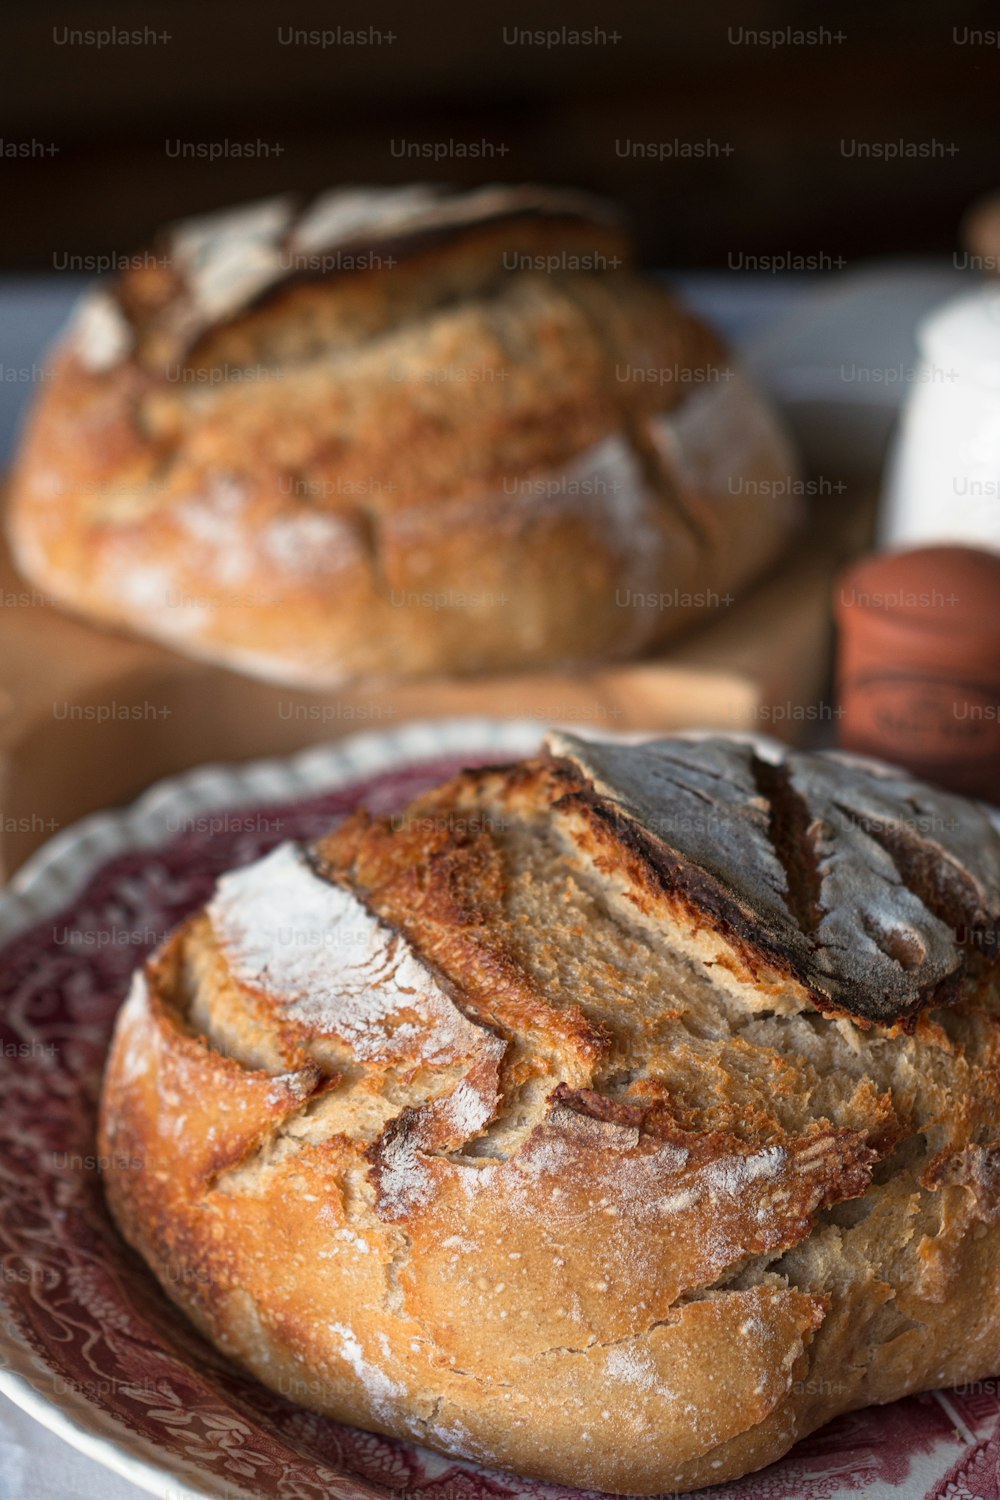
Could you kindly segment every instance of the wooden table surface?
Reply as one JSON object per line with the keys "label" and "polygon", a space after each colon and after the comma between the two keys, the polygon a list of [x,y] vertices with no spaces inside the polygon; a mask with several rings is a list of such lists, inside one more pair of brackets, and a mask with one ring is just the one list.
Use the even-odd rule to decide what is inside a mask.
{"label": "wooden table surface", "polygon": [[692,727],[765,732],[795,743],[829,718],[832,579],[842,560],[868,543],[872,511],[870,499],[838,497],[818,512],[783,565],[734,607],[686,636],[660,658],[600,668],[481,679],[435,679],[378,688],[358,686],[316,694],[268,684],[184,658],[164,648],[96,628],[59,611],[17,576],[7,555],[0,556],[0,873],[7,875],[55,831],[91,811],[128,801],[157,779],[201,763],[284,754],[356,731],[387,727],[413,719],[467,714],[530,718],[595,731],[667,731]]}

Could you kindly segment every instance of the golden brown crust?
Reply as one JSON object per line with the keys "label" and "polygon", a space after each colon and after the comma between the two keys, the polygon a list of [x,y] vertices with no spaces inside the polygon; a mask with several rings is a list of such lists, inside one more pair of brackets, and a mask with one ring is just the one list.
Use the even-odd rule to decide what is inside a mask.
{"label": "golden brown crust", "polygon": [[[589,824],[577,816],[586,756],[595,757],[591,798],[608,799],[616,770],[619,833],[636,796],[619,761],[555,737],[551,755],[519,766],[467,772],[391,820],[358,813],[308,852],[287,846],[221,881],[207,909],[175,934],[137,982],[119,1019],[103,1090],[100,1145],[114,1217],[175,1300],[219,1346],[287,1396],[338,1418],[568,1485],[639,1494],[696,1488],[759,1468],[841,1410],[989,1373],[1000,1363],[1000,1135],[1000,1016],[995,973],[967,969],[947,1009],[931,994],[910,1027],[862,1026],[816,1008],[804,983],[773,971],[749,931],[734,935],[691,881],[679,903],[626,838],[594,855]],[[716,740],[693,750],[676,741],[630,754],[697,758],[708,775],[734,746]],[[975,808],[893,780],[898,795],[941,817]],[[888,796],[886,774],[858,765],[852,771],[855,805]],[[966,875],[987,905],[1000,901],[986,849]],[[945,858],[958,859],[968,826],[941,835]],[[662,799],[656,838],[685,803]],[[821,769],[792,756],[789,775],[820,779]]]}
{"label": "golden brown crust", "polygon": [[[21,569],[54,596],[79,610],[255,672],[317,686],[353,678],[489,670],[630,654],[657,643],[744,586],[775,558],[794,524],[793,461],[768,412],[711,333],[666,294],[629,270],[627,240],[599,209],[527,190],[456,198],[424,206],[411,220],[334,239],[309,274],[297,269],[297,218],[272,205],[278,229],[176,229],[160,249],[164,264],[141,265],[85,309],[58,356],[25,438],[10,497],[10,534]],[[473,204],[458,224],[435,225],[434,214]],[[235,307],[226,300],[231,286],[248,288]]]}

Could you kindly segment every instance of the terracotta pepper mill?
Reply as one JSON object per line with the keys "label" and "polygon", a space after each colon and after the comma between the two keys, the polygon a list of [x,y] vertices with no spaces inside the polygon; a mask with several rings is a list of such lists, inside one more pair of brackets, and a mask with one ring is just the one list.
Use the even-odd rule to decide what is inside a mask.
{"label": "terracotta pepper mill", "polygon": [[835,608],[840,634],[837,678],[840,703],[840,741],[843,748],[883,758],[941,786],[1000,804],[1000,554],[965,546],[930,546],[870,556],[843,572],[837,586]]}

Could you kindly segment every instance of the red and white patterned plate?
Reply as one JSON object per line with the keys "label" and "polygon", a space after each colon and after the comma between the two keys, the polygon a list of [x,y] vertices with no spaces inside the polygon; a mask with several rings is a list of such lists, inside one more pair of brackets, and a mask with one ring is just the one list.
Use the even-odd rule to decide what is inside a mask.
{"label": "red and white patterned plate", "polygon": [[[158,786],[128,810],[95,816],[62,833],[35,856],[0,899],[0,1295],[0,1391],[78,1448],[165,1500],[516,1500],[572,1500],[574,1491],[489,1471],[334,1423],[297,1408],[228,1365],[177,1313],[137,1257],[120,1242],[104,1206],[95,1141],[95,1113],[102,1067],[113,1021],[133,968],[176,922],[203,902],[217,873],[252,859],[282,839],[312,837],[359,802],[390,812],[464,763],[511,759],[538,744],[538,724],[461,719],[354,738],[285,761],[200,770]],[[1000,1500],[1000,1381],[851,1414],[802,1443],[782,1463],[711,1493],[718,1500],[890,1500]]]}

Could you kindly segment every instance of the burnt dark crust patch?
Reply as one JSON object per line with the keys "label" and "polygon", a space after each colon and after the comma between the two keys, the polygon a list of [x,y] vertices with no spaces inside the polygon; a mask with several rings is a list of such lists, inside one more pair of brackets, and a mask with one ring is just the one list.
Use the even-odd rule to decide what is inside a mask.
{"label": "burnt dark crust patch", "polygon": [[765,966],[799,983],[819,1010],[860,1023],[912,1030],[922,1009],[955,1003],[968,973],[1000,972],[1000,955],[970,949],[961,934],[982,927],[1000,916],[1000,837],[985,808],[865,763],[838,756],[789,753],[778,764],[760,757],[750,745],[728,739],[666,740],[639,745],[601,744],[558,734],[547,741],[561,807],[578,809],[628,857],[636,858],[655,887],[719,934],[752,972]]}

